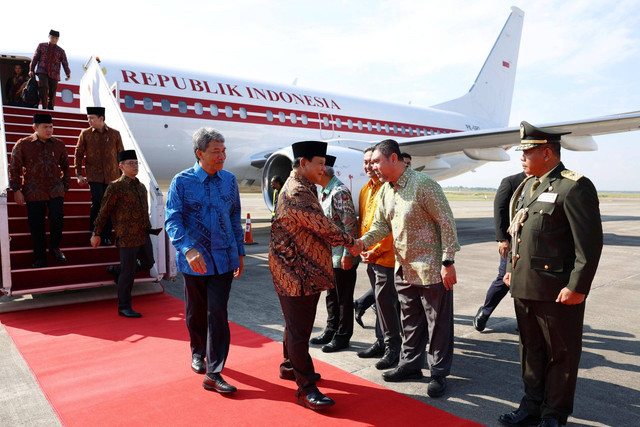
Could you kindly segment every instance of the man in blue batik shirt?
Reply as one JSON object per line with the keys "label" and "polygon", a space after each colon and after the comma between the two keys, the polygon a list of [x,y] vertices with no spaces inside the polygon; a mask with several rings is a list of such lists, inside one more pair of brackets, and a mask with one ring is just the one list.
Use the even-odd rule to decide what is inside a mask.
{"label": "man in blue batik shirt", "polygon": [[202,385],[205,389],[225,393],[235,392],[237,388],[225,382],[220,373],[224,367],[229,350],[230,334],[228,323],[227,306],[232,279],[241,275],[244,262],[243,230],[241,224],[241,206],[236,178],[223,168],[226,157],[224,137],[213,128],[201,128],[193,134],[193,146],[197,161],[194,166],[176,175],[170,185],[166,205],[165,228],[177,252],[178,270],[184,274],[185,287],[186,322],[190,338],[192,357],[191,369],[200,374],[207,372]]}

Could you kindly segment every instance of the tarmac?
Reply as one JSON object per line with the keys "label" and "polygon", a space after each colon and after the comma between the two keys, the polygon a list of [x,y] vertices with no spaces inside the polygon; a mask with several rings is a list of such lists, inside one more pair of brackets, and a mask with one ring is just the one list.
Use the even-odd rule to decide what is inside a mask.
{"label": "tarmac", "polygon": [[[516,409],[523,393],[518,352],[518,337],[511,298],[507,296],[492,315],[484,332],[477,332],[472,325],[472,319],[485,298],[486,290],[497,274],[498,254],[494,238],[491,200],[451,202],[462,248],[456,257],[457,284],[454,289],[455,325],[455,355],[446,395],[435,400],[427,396],[428,370],[424,370],[425,379],[397,383],[385,383],[374,365],[377,359],[359,359],[356,352],[369,346],[374,340],[374,314],[369,309],[363,317],[365,329],[355,324],[350,348],[338,353],[324,354],[317,345],[311,348],[312,357],[458,416],[489,426],[498,426],[497,416]],[[638,289],[640,272],[640,199],[618,199],[602,198],[601,205],[605,244],[599,268],[587,301],[584,328],[583,348],[573,416],[569,420],[569,425],[601,426],[637,426],[640,422],[640,293]],[[259,194],[242,194],[243,218],[251,214],[255,245],[246,246],[245,268],[241,277],[233,282],[229,305],[229,320],[277,341],[282,340],[283,318],[268,268],[269,212]],[[56,426],[61,424],[30,370],[4,329],[0,326],[0,426]],[[0,312],[106,298],[116,299],[115,287],[102,288],[16,298],[0,297]],[[164,291],[183,300],[183,283],[179,276],[175,281],[163,280]],[[359,266],[355,297],[359,296],[370,287],[364,264]],[[320,298],[313,336],[322,331],[326,321],[324,298]],[[135,285],[135,293],[158,291],[159,285]],[[380,419],[378,425],[395,425],[392,413],[387,419]],[[278,366],[273,366],[274,378],[278,375]],[[190,361],[185,347],[185,364]]]}

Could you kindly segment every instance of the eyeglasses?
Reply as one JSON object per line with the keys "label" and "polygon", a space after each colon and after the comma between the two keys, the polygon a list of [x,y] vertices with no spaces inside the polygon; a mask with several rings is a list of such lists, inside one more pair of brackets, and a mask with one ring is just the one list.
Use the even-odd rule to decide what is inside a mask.
{"label": "eyeglasses", "polygon": [[123,162],[123,163],[129,166],[136,166],[140,164],[140,162],[138,161],[127,161]]}

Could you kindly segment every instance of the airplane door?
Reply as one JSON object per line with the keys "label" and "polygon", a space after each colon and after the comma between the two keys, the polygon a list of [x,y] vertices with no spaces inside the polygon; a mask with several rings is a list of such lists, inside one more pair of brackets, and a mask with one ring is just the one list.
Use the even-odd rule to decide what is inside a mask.
{"label": "airplane door", "polygon": [[319,123],[321,139],[329,139],[333,138],[334,131],[334,127],[333,120],[331,113],[323,111],[318,112],[319,118]]}

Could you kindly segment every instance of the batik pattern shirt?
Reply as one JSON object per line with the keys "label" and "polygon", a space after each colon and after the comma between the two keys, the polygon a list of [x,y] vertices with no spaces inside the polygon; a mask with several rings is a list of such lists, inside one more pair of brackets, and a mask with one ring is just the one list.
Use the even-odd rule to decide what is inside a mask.
{"label": "batik pattern shirt", "polygon": [[[337,225],[342,230],[354,238],[358,237],[357,217],[351,194],[348,188],[334,175],[326,187],[321,192],[321,205],[326,216]],[[334,246],[332,249],[332,262],[334,268],[341,268],[341,258],[346,257],[353,258],[346,247],[342,246]],[[361,257],[357,257],[353,260],[356,267],[359,262]]]}
{"label": "batik pattern shirt", "polygon": [[325,216],[317,196],[316,186],[297,172],[293,170],[280,192],[274,221],[272,225],[269,252],[269,265],[276,292],[281,295],[292,297],[312,295],[334,287],[333,267],[331,257],[331,246],[345,245],[350,246],[354,244],[354,238],[342,230]]}
{"label": "batik pattern shirt", "polygon": [[108,218],[112,219],[118,247],[135,247],[144,245],[151,226],[149,216],[146,187],[136,178],[131,178],[123,175],[108,186],[103,197],[99,213],[94,223],[94,234],[99,236]]}
{"label": "batik pattern shirt", "polygon": [[383,239],[392,231],[394,238],[394,249],[397,267],[402,265],[404,281],[411,284],[429,285],[441,282],[441,264],[444,259],[453,260],[455,252],[460,250],[457,238],[456,225],[448,202],[439,184],[427,175],[408,168],[394,185],[386,182],[381,188],[377,207],[370,230],[362,238],[365,248]]}
{"label": "batik pattern shirt", "polygon": [[[223,274],[236,269],[240,266],[239,256],[245,256],[244,234],[241,222],[241,207],[238,186],[235,176],[226,170],[221,170],[210,176],[197,162],[194,166],[176,175],[173,179],[168,192],[165,215],[165,228],[168,235],[177,251],[177,264],[179,271],[196,276]],[[192,270],[186,258],[186,252],[195,248],[201,254],[206,264],[206,274],[197,273]]]}
{"label": "batik pattern shirt", "polygon": [[60,140],[53,137],[46,141],[40,140],[36,133],[30,136],[19,140],[12,150],[9,171],[10,186],[13,191],[21,190],[27,202],[38,201],[44,201],[54,198],[63,197],[70,186],[70,176],[68,155],[64,143]]}
{"label": "batik pattern shirt", "polygon": [[[368,183],[361,189],[359,197],[359,208],[360,212],[359,225],[360,236],[362,236],[370,229],[378,203],[379,190],[382,188],[383,182],[370,179]],[[393,248],[393,235],[390,234],[379,242],[368,248],[364,249],[368,251],[373,251],[373,257],[370,262],[379,265],[390,268],[395,267],[395,258]]]}
{"label": "batik pattern shirt", "polygon": [[66,76],[70,76],[71,72],[68,63],[65,51],[57,45],[54,45],[48,42],[44,42],[39,44],[34,54],[30,67],[30,71],[39,74],[47,74],[51,79],[60,80],[60,64],[64,68]]}
{"label": "batik pattern shirt", "polygon": [[110,183],[120,177],[120,170],[118,166],[118,153],[124,150],[123,144],[120,134],[117,130],[110,128],[105,125],[102,132],[90,127],[81,131],[78,140],[75,151],[75,164],[76,176],[82,176],[82,170],[83,158],[85,165],[85,170],[87,181],[101,183]]}

